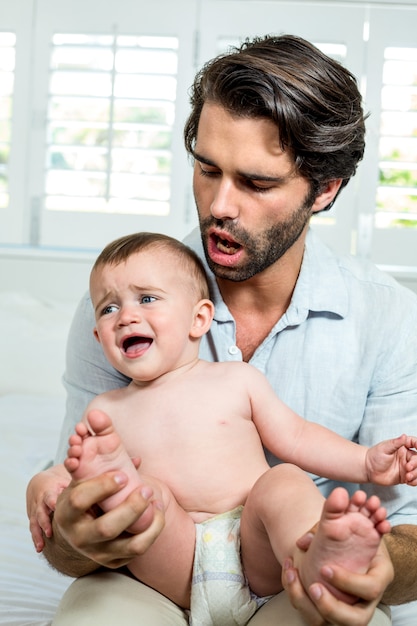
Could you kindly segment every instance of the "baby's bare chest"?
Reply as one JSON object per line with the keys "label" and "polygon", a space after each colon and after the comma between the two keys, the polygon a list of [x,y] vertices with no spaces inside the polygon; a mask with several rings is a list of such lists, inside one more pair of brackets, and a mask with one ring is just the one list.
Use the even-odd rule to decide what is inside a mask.
{"label": "baby's bare chest", "polygon": [[164,416],[158,413],[145,419],[139,419],[132,416],[131,420],[124,419],[119,432],[132,457],[139,456],[142,460],[139,471],[157,478],[167,484],[185,510],[202,510],[213,511],[220,501],[230,500],[231,488],[237,501],[231,502],[230,507],[241,503],[252,484],[267,467],[259,437],[253,422],[234,413],[230,415],[219,406],[213,411],[202,410],[200,404],[199,413],[195,411],[176,411],[171,410]]}

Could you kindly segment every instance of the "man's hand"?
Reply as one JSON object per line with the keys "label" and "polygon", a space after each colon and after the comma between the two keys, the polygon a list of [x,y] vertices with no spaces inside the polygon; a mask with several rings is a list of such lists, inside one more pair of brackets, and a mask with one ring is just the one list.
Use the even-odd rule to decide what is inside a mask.
{"label": "man's hand", "polygon": [[[58,498],[53,519],[53,537],[45,542],[44,553],[49,562],[60,572],[76,577],[89,573],[101,565],[110,568],[118,568],[128,563],[135,557],[145,552],[158,536],[164,526],[164,517],[162,504],[154,500],[152,488],[145,486],[132,492],[125,501],[108,513],[102,514],[96,504],[109,497],[125,486],[127,478],[122,472],[110,472],[79,483],[71,482]],[[125,531],[151,506],[153,514],[147,528],[136,536]]]}
{"label": "man's hand", "polygon": [[[369,623],[386,588],[393,578],[394,573],[392,563],[382,541],[380,546],[366,574],[354,574],[339,566],[323,567],[320,574],[333,586],[351,595],[361,598],[356,604],[349,605],[335,598],[322,583],[314,583],[308,590],[304,589],[291,560],[287,558],[283,568],[282,581],[293,605],[302,615],[308,626],[323,626],[328,623],[340,626],[365,626]],[[304,550],[308,548],[309,538],[303,537],[300,543]]]}

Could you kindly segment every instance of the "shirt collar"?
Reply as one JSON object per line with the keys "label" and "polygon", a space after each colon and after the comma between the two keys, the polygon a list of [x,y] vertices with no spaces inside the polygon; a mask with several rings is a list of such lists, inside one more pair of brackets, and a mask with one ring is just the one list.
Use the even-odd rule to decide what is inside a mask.
{"label": "shirt collar", "polygon": [[346,317],[348,310],[348,291],[340,267],[338,258],[320,239],[310,228],[307,234],[303,260],[299,276],[293,294],[290,306],[302,310],[314,312],[326,312],[335,314],[341,317]]}

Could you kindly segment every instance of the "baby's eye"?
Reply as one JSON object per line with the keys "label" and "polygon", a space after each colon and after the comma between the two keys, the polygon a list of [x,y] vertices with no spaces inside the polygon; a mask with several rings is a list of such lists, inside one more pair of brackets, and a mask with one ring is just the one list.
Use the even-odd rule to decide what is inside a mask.
{"label": "baby's eye", "polygon": [[115,304],[111,304],[106,306],[102,309],[102,315],[107,315],[112,313],[118,310],[118,308]]}
{"label": "baby's eye", "polygon": [[142,296],[140,300],[141,304],[146,304],[154,302],[157,298],[154,296],[148,295],[144,295],[146,296]]}

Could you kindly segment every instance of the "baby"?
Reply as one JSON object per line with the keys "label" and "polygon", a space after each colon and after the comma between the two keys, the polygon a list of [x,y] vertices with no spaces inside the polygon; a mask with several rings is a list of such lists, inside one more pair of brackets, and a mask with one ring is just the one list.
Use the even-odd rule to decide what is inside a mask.
{"label": "baby", "polygon": [[[141,233],[120,238],[103,249],[91,272],[90,289],[96,320],[95,334],[112,366],[133,380],[127,387],[102,394],[92,401],[71,439],[65,466],[75,480],[84,480],[110,470],[122,470],[128,477],[128,486],[101,504],[104,511],[111,510],[134,489],[145,485],[153,490],[154,500],[163,503],[166,525],[150,549],[130,562],[129,569],[136,577],[191,612],[191,622],[199,626],[245,624],[268,597],[281,591],[281,566],[285,557],[292,556],[306,589],[320,579],[322,565],[340,564],[355,572],[366,572],[384,534],[391,529],[377,496],[369,498],[359,490],[351,498],[343,488],[334,490],[326,501],[303,470],[343,481],[389,485],[400,483],[417,484],[416,438],[404,435],[368,449],[351,442],[318,425],[303,420],[277,397],[264,375],[245,362],[212,363],[198,359],[200,338],[209,330],[214,311],[203,266],[191,250],[179,242],[164,235]],[[296,547],[297,539],[320,521],[309,549],[304,553]],[[141,532],[151,523],[151,507],[129,531]],[[286,463],[270,468],[265,459],[263,445]],[[333,593],[347,601],[355,601],[332,588]],[[139,472],[130,458],[141,457]]]}

